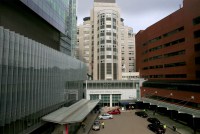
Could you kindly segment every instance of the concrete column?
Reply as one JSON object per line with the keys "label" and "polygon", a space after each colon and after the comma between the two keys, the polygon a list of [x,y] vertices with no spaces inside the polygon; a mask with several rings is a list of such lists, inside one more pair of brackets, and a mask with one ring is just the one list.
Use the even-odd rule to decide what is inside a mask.
{"label": "concrete column", "polygon": [[99,98],[101,101],[101,94],[99,94]]}
{"label": "concrete column", "polygon": [[110,94],[110,107],[112,107],[112,94]]}

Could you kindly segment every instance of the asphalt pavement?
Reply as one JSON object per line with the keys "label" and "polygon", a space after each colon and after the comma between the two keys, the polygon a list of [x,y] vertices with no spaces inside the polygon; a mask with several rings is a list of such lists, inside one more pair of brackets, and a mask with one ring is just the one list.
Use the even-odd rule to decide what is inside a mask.
{"label": "asphalt pavement", "polygon": [[[135,111],[139,111],[137,110],[129,110],[125,111],[122,111],[121,115],[114,115],[114,119],[104,120],[105,124],[105,128],[103,129],[102,127],[100,131],[95,131],[91,129],[93,124],[94,120],[96,120],[99,114],[100,113],[90,113],[85,121],[86,127],[85,131],[84,132],[82,128],[79,129],[77,134],[155,134],[147,128],[147,125],[150,124],[147,120],[146,118],[142,118],[135,115]],[[146,111],[150,117],[155,117],[159,119],[162,123],[167,125],[167,129],[165,134],[193,134],[194,132],[190,127],[186,127],[188,126],[176,122],[172,120],[168,117],[158,114],[153,115],[153,112],[148,110],[149,111]],[[177,129],[177,131],[175,132],[172,127],[174,125],[175,125]],[[196,134],[200,134],[198,131]]]}

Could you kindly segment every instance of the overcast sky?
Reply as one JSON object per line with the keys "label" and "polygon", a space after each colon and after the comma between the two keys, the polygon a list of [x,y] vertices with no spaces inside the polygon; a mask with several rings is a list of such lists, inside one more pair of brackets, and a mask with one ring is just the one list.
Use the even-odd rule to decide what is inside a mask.
{"label": "overcast sky", "polygon": [[[180,4],[182,7],[183,1],[184,0],[116,0],[119,7],[121,11],[121,17],[124,18],[124,24],[133,28],[134,33],[136,33],[140,30],[144,30],[145,29],[156,22],[167,16],[180,8]],[[94,0],[77,0],[78,5],[77,6],[78,25],[83,23],[83,18],[86,17],[90,16],[90,10],[92,9]]]}

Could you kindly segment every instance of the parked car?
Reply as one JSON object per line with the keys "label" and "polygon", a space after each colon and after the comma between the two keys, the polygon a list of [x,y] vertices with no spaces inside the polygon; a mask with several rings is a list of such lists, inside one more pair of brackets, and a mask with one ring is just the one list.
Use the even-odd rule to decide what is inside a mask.
{"label": "parked car", "polygon": [[156,118],[149,118],[146,120],[153,124],[160,124],[160,121]]}
{"label": "parked car", "polygon": [[148,114],[146,112],[142,111],[138,111],[134,113],[139,116],[144,118],[148,117]]}
{"label": "parked car", "polygon": [[150,124],[149,123],[148,128],[157,134],[164,134],[166,130],[163,126],[164,125],[156,124]]}
{"label": "parked car", "polygon": [[92,126],[92,129],[95,130],[100,130],[101,124],[99,120],[95,120]]}
{"label": "parked car", "polygon": [[106,112],[113,115],[116,114],[121,114],[121,111],[119,109],[116,109]]}
{"label": "parked car", "polygon": [[112,119],[113,117],[113,115],[106,113],[105,113],[101,115],[100,114],[99,119]]}

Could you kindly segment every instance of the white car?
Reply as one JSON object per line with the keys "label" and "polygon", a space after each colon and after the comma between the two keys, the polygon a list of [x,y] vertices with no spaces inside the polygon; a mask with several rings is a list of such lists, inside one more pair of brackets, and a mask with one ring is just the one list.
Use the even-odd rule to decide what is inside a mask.
{"label": "white car", "polygon": [[99,119],[113,119],[113,115],[106,113],[105,113],[101,115],[100,114]]}

